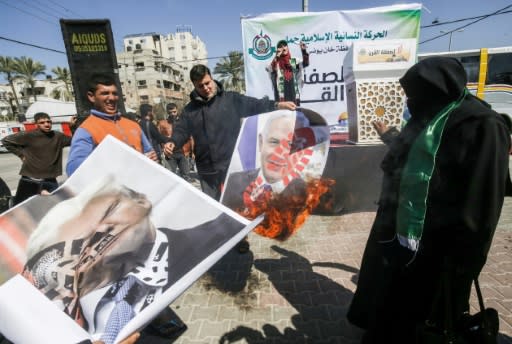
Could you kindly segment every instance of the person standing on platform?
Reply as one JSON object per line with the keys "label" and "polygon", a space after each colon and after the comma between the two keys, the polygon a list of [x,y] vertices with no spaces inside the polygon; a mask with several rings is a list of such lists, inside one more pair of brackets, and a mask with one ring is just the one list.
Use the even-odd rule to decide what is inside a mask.
{"label": "person standing on platform", "polygon": [[300,104],[300,91],[303,85],[303,69],[309,66],[309,56],[305,42],[300,42],[300,46],[302,57],[302,61],[292,57],[286,40],[282,40],[277,43],[276,55],[267,69],[270,74],[274,95],[276,101],[293,101],[298,107]]}

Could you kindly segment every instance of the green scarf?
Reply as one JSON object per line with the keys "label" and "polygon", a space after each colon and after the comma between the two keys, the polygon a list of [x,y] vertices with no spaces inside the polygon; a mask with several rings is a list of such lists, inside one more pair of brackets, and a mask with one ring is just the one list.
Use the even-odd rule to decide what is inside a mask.
{"label": "green scarf", "polygon": [[436,157],[441,141],[446,122],[453,110],[459,107],[468,92],[466,88],[461,97],[444,108],[433,118],[421,132],[415,140],[412,145],[402,172],[400,183],[397,214],[397,236],[401,245],[413,251],[417,251],[422,236],[427,206],[426,205],[430,181],[434,170]]}

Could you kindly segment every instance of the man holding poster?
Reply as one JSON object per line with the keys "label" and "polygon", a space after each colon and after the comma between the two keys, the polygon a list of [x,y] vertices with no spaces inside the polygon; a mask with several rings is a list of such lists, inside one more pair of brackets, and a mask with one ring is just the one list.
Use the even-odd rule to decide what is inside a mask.
{"label": "man holding poster", "polygon": [[195,65],[190,72],[190,78],[194,86],[194,90],[190,95],[191,100],[184,109],[181,116],[181,120],[174,129],[171,139],[172,149],[166,149],[165,154],[170,155],[175,148],[183,146],[192,135],[195,141],[194,154],[202,191],[216,200],[220,200],[221,190],[240,128],[240,119],[249,116],[278,109],[295,110],[296,106],[293,102],[274,102],[267,99],[258,99],[239,94],[235,92],[225,91],[220,83],[214,80],[208,67],[204,65]]}

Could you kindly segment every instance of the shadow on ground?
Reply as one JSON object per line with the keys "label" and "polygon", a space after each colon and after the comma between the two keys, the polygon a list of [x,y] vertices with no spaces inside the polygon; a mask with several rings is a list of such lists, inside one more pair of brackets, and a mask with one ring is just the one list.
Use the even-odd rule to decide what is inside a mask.
{"label": "shadow on ground", "polygon": [[[276,259],[259,259],[254,261],[255,268],[266,274],[274,287],[298,313],[290,319],[294,327],[286,327],[282,333],[276,326],[269,323],[263,325],[261,330],[240,326],[222,336],[219,343],[233,343],[243,339],[249,344],[265,343],[357,343],[361,336],[361,331],[355,328],[346,321],[345,315],[352,296],[352,292],[329,278],[312,270],[314,266],[320,266],[341,269],[356,274],[358,270],[347,265],[336,263],[312,263],[302,256],[296,253],[277,246],[271,248],[281,256]],[[248,259],[242,264],[250,264]],[[230,280],[225,278],[225,282]]]}

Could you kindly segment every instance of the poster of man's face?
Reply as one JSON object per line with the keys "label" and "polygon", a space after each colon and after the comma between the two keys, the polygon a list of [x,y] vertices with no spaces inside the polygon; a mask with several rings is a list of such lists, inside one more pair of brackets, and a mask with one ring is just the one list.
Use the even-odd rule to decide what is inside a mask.
{"label": "poster of man's face", "polygon": [[221,203],[236,211],[241,212],[269,193],[274,194],[280,194],[291,185],[300,182],[307,183],[321,178],[327,157],[329,142],[329,133],[325,120],[318,114],[305,108],[297,111],[281,110],[250,117],[244,120],[228,173]]}
{"label": "poster of man's face", "polygon": [[[251,230],[247,220],[216,202],[171,172],[114,138],[108,136],[79,169],[52,195],[36,196],[0,215],[0,238],[11,232],[20,239],[0,252],[0,278],[0,284],[11,282],[8,278],[19,272],[55,306],[64,312],[95,339],[99,339],[106,333],[118,334],[121,338],[143,326],[161,310],[165,308]],[[131,311],[130,322],[113,330],[109,324],[116,321],[116,307],[120,300],[126,301]],[[14,317],[10,324],[0,324],[0,332],[13,329]],[[15,298],[3,295],[2,301]],[[9,310],[16,310],[15,301]]]}

